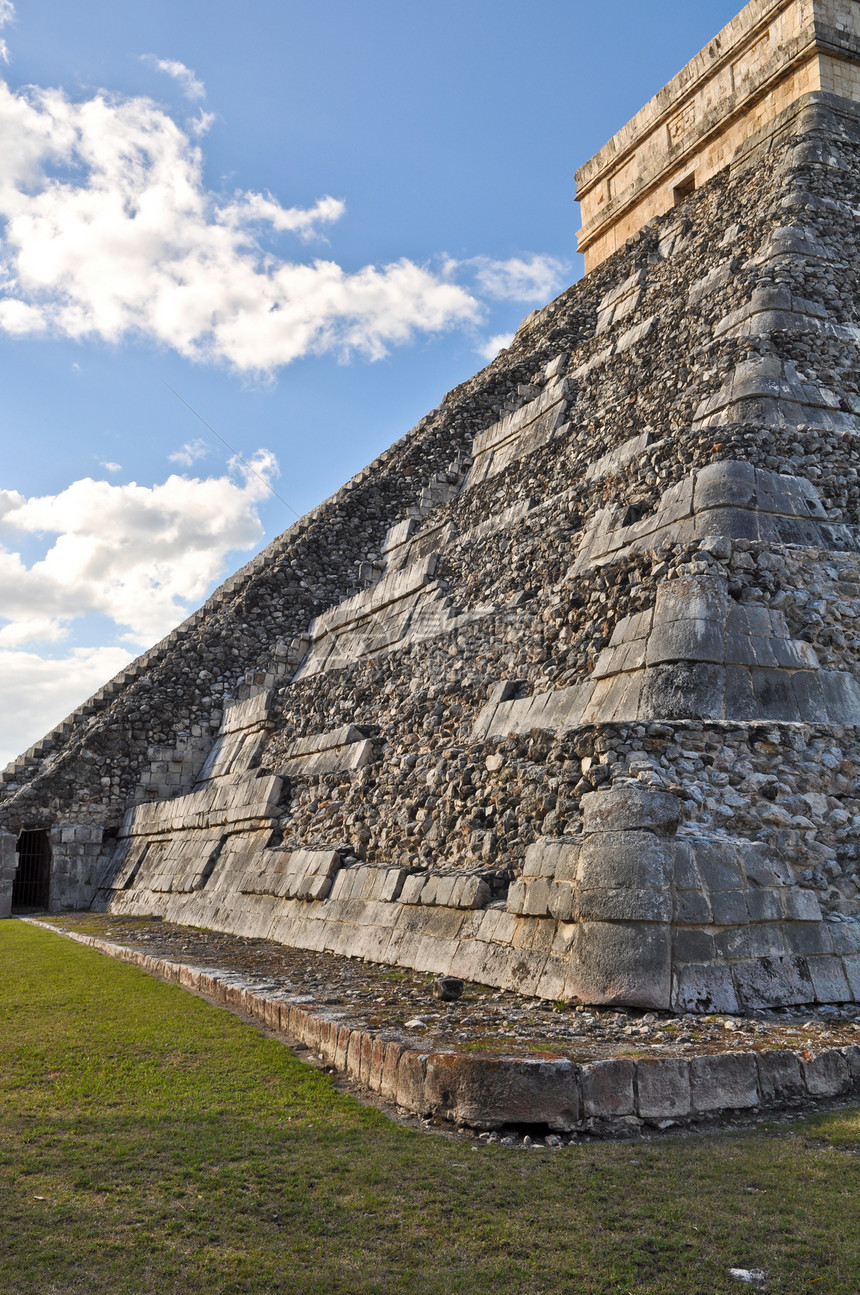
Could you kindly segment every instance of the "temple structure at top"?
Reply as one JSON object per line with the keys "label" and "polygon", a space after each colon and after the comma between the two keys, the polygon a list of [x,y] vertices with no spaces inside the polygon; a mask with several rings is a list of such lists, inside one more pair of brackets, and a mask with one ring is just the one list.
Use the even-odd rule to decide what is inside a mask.
{"label": "temple structure at top", "polygon": [[807,95],[823,95],[860,102],[860,4],[853,0],[753,0],[597,153],[576,172],[577,198],[583,215],[578,247],[585,255],[587,271],[593,269],[650,222],[677,205],[719,171],[749,161],[751,151],[758,155],[791,128],[791,108]]}

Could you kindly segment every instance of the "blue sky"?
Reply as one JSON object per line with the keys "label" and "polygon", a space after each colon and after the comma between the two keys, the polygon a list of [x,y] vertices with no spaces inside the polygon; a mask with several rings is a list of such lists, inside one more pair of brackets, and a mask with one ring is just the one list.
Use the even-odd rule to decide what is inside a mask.
{"label": "blue sky", "polygon": [[[0,765],[19,752],[203,600],[212,588],[294,518],[328,495],[484,363],[525,316],[581,276],[573,172],[736,13],[737,3],[622,0],[437,0],[433,5],[376,0],[145,1],[0,0],[0,367],[2,371],[0,524]],[[172,387],[256,469],[251,475],[168,388]]]}

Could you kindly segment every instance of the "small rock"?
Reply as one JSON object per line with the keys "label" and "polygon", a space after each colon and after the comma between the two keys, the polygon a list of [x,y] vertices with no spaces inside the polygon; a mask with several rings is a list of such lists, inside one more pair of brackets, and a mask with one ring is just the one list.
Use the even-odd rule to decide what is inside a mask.
{"label": "small rock", "polygon": [[766,1273],[762,1270],[757,1269],[749,1270],[738,1268],[733,1268],[729,1270],[730,1276],[743,1283],[758,1285],[763,1284],[766,1280]]}
{"label": "small rock", "polygon": [[464,987],[464,980],[455,977],[441,976],[433,981],[432,990],[433,996],[445,1002],[452,1002],[457,1000],[461,997]]}

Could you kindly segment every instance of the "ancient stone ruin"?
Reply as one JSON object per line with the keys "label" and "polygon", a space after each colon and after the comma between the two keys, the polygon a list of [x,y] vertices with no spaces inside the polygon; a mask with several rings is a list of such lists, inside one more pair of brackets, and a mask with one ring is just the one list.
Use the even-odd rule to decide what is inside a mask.
{"label": "ancient stone ruin", "polygon": [[855,0],[755,0],[578,173],[587,277],[523,322],[512,345],[380,457],[224,584],[196,613],[4,771],[0,792],[0,911],[92,909],[141,914],[461,977],[548,998],[688,1011],[860,1000],[860,2]]}

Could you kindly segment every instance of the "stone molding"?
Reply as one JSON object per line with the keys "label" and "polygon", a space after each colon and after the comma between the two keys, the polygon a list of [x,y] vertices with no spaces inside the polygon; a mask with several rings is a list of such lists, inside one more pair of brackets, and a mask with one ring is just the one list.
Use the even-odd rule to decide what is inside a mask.
{"label": "stone molding", "polygon": [[375,1031],[353,1028],[337,1017],[266,992],[243,978],[154,957],[101,939],[38,923],[53,932],[207,998],[308,1049],[328,1065],[391,1104],[419,1116],[441,1118],[473,1129],[490,1130],[516,1124],[545,1125],[557,1133],[632,1134],[643,1124],[664,1127],[750,1111],[767,1111],[802,1102],[844,1098],[860,1091],[860,1047],[818,1051],[739,1051],[681,1058],[621,1058],[582,1064],[565,1059],[550,1060],[453,1052],[421,1052]]}

